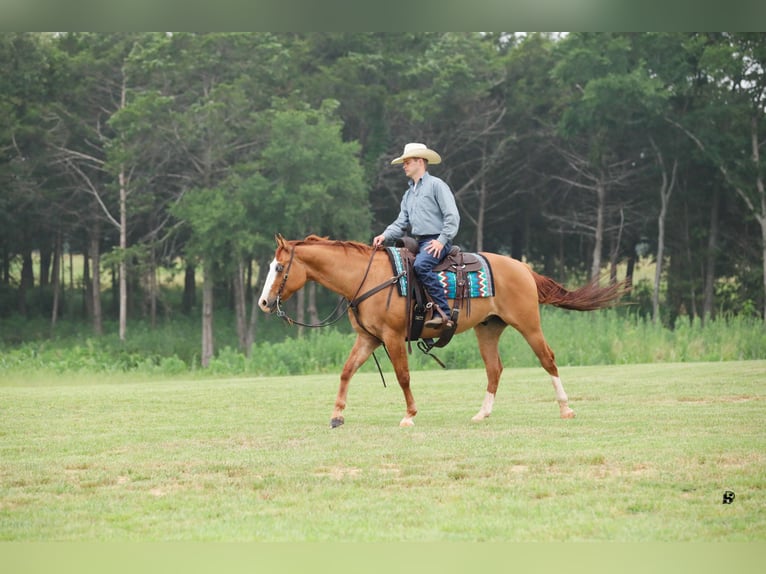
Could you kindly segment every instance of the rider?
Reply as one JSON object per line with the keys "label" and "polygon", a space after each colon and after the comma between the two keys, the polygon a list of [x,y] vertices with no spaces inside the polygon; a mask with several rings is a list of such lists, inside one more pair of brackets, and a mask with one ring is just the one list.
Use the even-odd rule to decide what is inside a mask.
{"label": "rider", "polygon": [[433,299],[435,307],[432,319],[425,323],[426,327],[440,329],[444,327],[448,321],[447,313],[449,308],[444,289],[432,268],[443,260],[451,249],[452,242],[458,231],[460,218],[454,196],[449,186],[440,178],[430,175],[427,170],[429,163],[436,164],[442,162],[439,154],[421,143],[407,143],[402,155],[392,160],[391,164],[403,164],[405,174],[409,179],[409,186],[403,197],[398,218],[381,233],[373,239],[373,246],[380,246],[384,241],[402,238],[409,226],[420,248],[414,263],[414,272]]}

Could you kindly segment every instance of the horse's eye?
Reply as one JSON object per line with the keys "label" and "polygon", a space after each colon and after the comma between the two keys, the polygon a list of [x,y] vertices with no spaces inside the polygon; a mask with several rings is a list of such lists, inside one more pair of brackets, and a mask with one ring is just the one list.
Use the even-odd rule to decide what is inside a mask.
{"label": "horse's eye", "polygon": [[284,267],[282,264],[278,263],[275,268],[276,273],[280,273],[284,271]]}

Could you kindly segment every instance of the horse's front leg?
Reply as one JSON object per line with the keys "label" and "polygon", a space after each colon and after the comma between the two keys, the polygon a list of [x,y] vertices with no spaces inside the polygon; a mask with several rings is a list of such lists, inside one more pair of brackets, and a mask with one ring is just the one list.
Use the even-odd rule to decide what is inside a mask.
{"label": "horse's front leg", "polygon": [[373,352],[380,344],[379,340],[366,334],[358,334],[356,341],[348,357],[341,374],[339,390],[336,398],[331,420],[331,427],[336,428],[344,424],[343,412],[346,406],[346,402],[348,390],[348,386],[352,377]]}
{"label": "horse's front leg", "polygon": [[410,387],[410,376],[406,346],[403,340],[395,336],[386,341],[386,347],[395,371],[396,376],[405,398],[406,406],[406,410],[404,418],[400,422],[400,427],[409,427],[414,426],[414,418],[417,413],[417,408]]}

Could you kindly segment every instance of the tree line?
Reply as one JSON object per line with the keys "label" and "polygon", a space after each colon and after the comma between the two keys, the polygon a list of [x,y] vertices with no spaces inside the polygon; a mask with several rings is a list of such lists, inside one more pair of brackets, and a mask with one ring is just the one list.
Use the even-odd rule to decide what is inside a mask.
{"label": "tree line", "polygon": [[[163,268],[183,275],[185,287],[179,310],[203,315],[203,365],[215,352],[211,316],[217,304],[233,308],[241,349],[250,350],[256,334],[258,285],[273,253],[275,232],[294,238],[312,234],[367,241],[395,218],[405,183],[401,170],[388,165],[408,141],[420,141],[439,151],[445,161],[431,170],[452,185],[463,219],[457,242],[466,249],[495,251],[522,258],[560,280],[597,278],[605,269],[615,281],[619,262],[627,262],[627,279],[641,256],[656,260],[655,281],[636,291],[649,318],[672,325],[681,314],[703,322],[721,312],[766,316],[766,193],[761,155],[764,138],[766,35],[757,33],[119,33],[1,33],[0,46],[0,315],[45,313],[53,321],[66,316],[86,316],[96,334],[103,333],[104,315],[118,317],[121,340],[126,337],[129,316],[155,320],[169,304],[157,279]],[[61,305],[67,287],[62,264],[70,254],[82,255],[81,307]],[[324,302],[313,288],[295,301],[295,313],[316,317]],[[104,286],[111,280],[113,305],[104,311]],[[201,303],[196,295],[197,275],[202,276]]]}

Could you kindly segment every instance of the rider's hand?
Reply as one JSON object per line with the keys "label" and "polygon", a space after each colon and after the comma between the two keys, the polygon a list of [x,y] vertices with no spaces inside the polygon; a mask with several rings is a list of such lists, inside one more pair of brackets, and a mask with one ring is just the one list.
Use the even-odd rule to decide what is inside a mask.
{"label": "rider's hand", "polygon": [[425,251],[434,257],[439,258],[441,254],[444,247],[442,243],[435,239],[426,246]]}
{"label": "rider's hand", "polygon": [[373,239],[372,246],[374,247],[378,247],[383,244],[384,240],[385,242],[385,237],[382,233]]}

